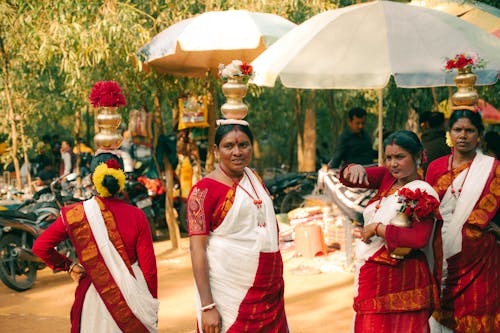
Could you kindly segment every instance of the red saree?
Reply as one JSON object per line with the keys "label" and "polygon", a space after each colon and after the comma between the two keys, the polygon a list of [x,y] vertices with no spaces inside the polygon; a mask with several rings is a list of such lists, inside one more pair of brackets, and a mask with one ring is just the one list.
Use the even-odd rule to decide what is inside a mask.
{"label": "red saree", "polygon": [[[414,223],[410,228],[400,228],[387,224],[399,206],[396,191],[388,192],[395,180],[385,167],[367,168],[369,188],[379,188],[378,192],[365,209],[364,215],[365,225],[380,222],[386,225],[385,239],[374,237],[370,244],[359,242],[356,247],[356,265],[354,309],[356,313],[354,324],[354,332],[364,333],[371,332],[420,332],[424,333],[429,332],[428,319],[438,303],[438,290],[436,282],[440,275],[440,265],[432,265],[428,262],[439,262],[435,258],[440,256],[440,221],[430,217]],[[412,252],[401,260],[391,258],[389,254],[394,248],[403,246],[413,248]],[[421,181],[409,182],[405,187],[422,189],[429,193],[434,192],[429,185]],[[340,179],[345,185],[351,185],[344,179]]]}
{"label": "red saree", "polygon": [[[66,224],[69,236],[74,246],[81,264],[84,266],[86,274],[90,277],[94,286],[98,292],[106,307],[120,329],[125,332],[146,332],[148,331],[141,322],[134,314],[128,305],[99,252],[97,245],[83,208],[83,201],[70,206],[65,207],[60,211]],[[125,263],[130,273],[133,275],[130,261],[125,250],[125,247],[117,228],[115,220],[112,213],[106,207],[100,199],[96,198],[106,225],[110,239]]]}
{"label": "red saree", "polygon": [[[138,262],[146,280],[151,293],[155,298],[157,294],[157,276],[156,261],[151,236],[146,218],[142,212],[137,208],[129,205],[117,199],[109,198],[99,198],[104,202],[108,212],[111,212],[117,225],[113,229],[118,231],[124,245],[121,251],[122,257],[127,257],[128,262]],[[67,270],[71,262],[67,257],[56,251],[54,247],[61,241],[68,238],[68,230],[61,216],[46,230],[37,239],[33,247],[33,251],[53,269],[60,270]],[[80,323],[83,305],[85,296],[92,282],[90,274],[83,277],[79,282],[75,292],[75,300],[71,309],[71,332],[76,333],[80,331]],[[73,216],[82,218],[83,212],[82,202],[72,206],[64,207],[65,212],[75,208],[79,211]],[[78,253],[87,255],[92,250],[90,247],[85,251],[80,251]],[[81,241],[90,240],[86,237],[81,237]],[[75,241],[75,248],[80,241]],[[109,217],[108,213],[103,214]]]}
{"label": "red saree", "polygon": [[[208,235],[207,254],[209,270],[210,289],[222,321],[222,331],[234,333],[288,333],[288,327],[284,305],[283,261],[279,251],[277,223],[271,199],[258,176],[247,169],[246,175],[239,184],[250,189],[250,179],[263,202],[267,224],[259,227],[255,212],[256,206],[247,194],[236,185],[229,187],[213,179],[204,178],[192,187],[188,200],[188,224],[190,236]],[[198,333],[201,331],[201,314],[200,305],[197,300]]]}
{"label": "red saree", "polygon": [[[457,332],[500,332],[500,247],[496,242],[494,235],[484,230],[488,224],[498,212],[500,200],[500,161],[495,160],[487,177],[485,184],[477,201],[472,202],[473,207],[461,228],[461,251],[443,260],[447,267],[443,282],[441,300],[441,310],[434,312],[433,317],[443,325]],[[451,183],[469,165],[464,165],[449,172],[448,167],[448,155],[434,161],[428,168],[427,179],[443,199]],[[465,185],[464,190],[458,200],[464,195],[464,200],[469,200]],[[472,186],[478,186],[476,181],[471,179]],[[471,173],[465,178],[478,176]],[[443,215],[446,223],[452,223]],[[446,247],[446,238],[442,243]]]}

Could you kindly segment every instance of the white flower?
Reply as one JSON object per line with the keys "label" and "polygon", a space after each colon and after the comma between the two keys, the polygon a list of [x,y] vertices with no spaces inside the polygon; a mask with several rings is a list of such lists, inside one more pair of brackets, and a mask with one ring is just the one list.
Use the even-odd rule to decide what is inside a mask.
{"label": "white flower", "polygon": [[218,71],[219,75],[223,80],[227,80],[229,78],[242,77],[248,79],[252,77],[254,73],[248,74],[244,74],[242,70],[242,66],[246,65],[248,68],[248,64],[244,64],[241,60],[233,60],[231,63],[225,66],[221,63],[218,67]]}

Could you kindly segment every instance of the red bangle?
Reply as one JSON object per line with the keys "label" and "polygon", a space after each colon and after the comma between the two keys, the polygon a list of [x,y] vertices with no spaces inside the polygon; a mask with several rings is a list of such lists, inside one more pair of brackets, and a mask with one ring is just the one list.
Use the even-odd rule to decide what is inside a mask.
{"label": "red bangle", "polygon": [[374,230],[375,235],[380,237],[378,234],[378,227],[383,223],[379,222],[378,222]]}

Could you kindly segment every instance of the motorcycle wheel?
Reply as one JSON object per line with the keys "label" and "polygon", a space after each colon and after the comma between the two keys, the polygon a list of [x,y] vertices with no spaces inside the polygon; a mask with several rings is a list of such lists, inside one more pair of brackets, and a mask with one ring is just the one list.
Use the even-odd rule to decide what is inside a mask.
{"label": "motorcycle wheel", "polygon": [[292,210],[296,208],[298,208],[303,204],[304,200],[304,198],[300,192],[292,191],[288,193],[287,193],[283,199],[281,206],[280,213],[287,213]]}
{"label": "motorcycle wheel", "polygon": [[11,234],[6,234],[0,241],[0,278],[6,286],[16,291],[23,291],[31,289],[36,279],[37,269],[37,264],[29,261],[20,260],[15,256],[12,255],[12,249],[22,246],[21,238],[19,235]]}

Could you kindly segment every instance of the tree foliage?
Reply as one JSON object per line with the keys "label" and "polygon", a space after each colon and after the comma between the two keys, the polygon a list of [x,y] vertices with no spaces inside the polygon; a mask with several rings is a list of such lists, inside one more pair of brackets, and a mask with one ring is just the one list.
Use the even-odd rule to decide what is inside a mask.
{"label": "tree foliage", "polygon": [[[268,12],[283,16],[299,24],[321,11],[349,5],[359,1],[295,0],[278,1],[204,0],[171,1],[159,0],[146,1],[128,0],[79,1],[63,0],[49,3],[41,0],[7,0],[0,3],[0,34],[9,54],[10,86],[0,85],[1,108],[0,116],[6,120],[7,108],[4,98],[8,87],[12,93],[14,112],[25,120],[25,130],[29,147],[44,134],[59,134],[61,138],[73,140],[76,110],[81,115],[83,127],[78,135],[90,141],[93,136],[93,111],[88,102],[88,95],[93,84],[100,80],[115,80],[121,84],[128,102],[127,107],[122,108],[123,124],[127,124],[128,111],[142,107],[148,110],[154,110],[154,99],[158,98],[164,132],[173,132],[173,117],[178,97],[193,92],[204,92],[207,88],[206,80],[193,79],[141,72],[134,53],[155,35],[173,23],[208,10],[243,9]],[[285,166],[296,167],[295,152],[297,126],[294,119],[295,91],[278,85],[272,89],[252,86],[245,100],[250,108],[249,118],[254,128],[262,155],[255,163],[260,168]],[[376,125],[377,101],[374,91],[334,90],[336,91],[315,91],[315,99],[318,151],[327,158],[331,155],[337,135],[344,128],[346,111],[351,107],[361,105],[369,111],[368,130],[373,130]],[[391,82],[384,91],[384,126],[388,129],[403,128],[410,108],[422,112],[434,108],[431,89],[399,89]],[[482,87],[478,89],[481,96],[494,105],[500,105],[499,84],[491,87]],[[4,121],[0,126],[0,134],[9,134],[9,125]],[[439,98],[446,98],[448,93],[446,88],[436,89]],[[302,103],[306,103],[307,98],[302,98]],[[219,101],[224,99],[220,92]]]}

